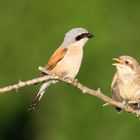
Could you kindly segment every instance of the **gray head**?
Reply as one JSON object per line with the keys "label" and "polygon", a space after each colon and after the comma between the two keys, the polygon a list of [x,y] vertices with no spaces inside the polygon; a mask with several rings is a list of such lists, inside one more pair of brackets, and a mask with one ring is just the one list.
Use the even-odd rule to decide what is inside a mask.
{"label": "gray head", "polygon": [[67,47],[70,46],[70,45],[78,42],[82,42],[81,45],[83,45],[84,47],[84,45],[87,41],[88,39],[93,37],[93,35],[89,33],[88,32],[86,29],[82,28],[74,28],[72,29],[65,34],[64,40],[62,44],[63,47]]}
{"label": "gray head", "polygon": [[118,72],[127,74],[131,74],[137,72],[138,69],[139,71],[139,64],[135,59],[130,56],[121,56],[118,58],[114,58],[112,59],[118,62],[113,64],[114,65],[115,65],[118,71]]}

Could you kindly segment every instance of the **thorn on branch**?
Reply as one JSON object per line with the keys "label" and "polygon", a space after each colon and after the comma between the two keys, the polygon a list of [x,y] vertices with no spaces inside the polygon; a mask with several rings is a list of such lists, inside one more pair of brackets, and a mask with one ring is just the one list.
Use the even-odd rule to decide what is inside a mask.
{"label": "thorn on branch", "polygon": [[98,88],[97,91],[98,94],[101,94],[102,93],[100,88]]}
{"label": "thorn on branch", "polygon": [[109,105],[111,104],[108,103],[106,103],[101,106],[105,107]]}
{"label": "thorn on branch", "polygon": [[87,90],[82,90],[82,93],[85,94],[87,93]]}
{"label": "thorn on branch", "polygon": [[52,74],[51,72],[42,67],[39,67],[39,70],[44,73],[47,75],[45,75],[40,77],[25,81],[20,81],[19,79],[19,82],[17,84],[0,88],[0,92],[1,94],[14,90],[18,91],[17,90],[26,86],[33,85],[36,83],[40,83],[45,81],[47,80],[51,80],[53,84],[54,83],[55,83],[59,81],[60,81],[70,84],[78,89],[83,93],[86,93],[97,97],[103,101],[106,102],[103,106],[112,105],[112,106],[121,108],[127,111],[128,112],[135,114],[138,118],[140,115],[140,111],[138,110],[136,110],[130,107],[128,107],[110,98],[104,94],[103,93],[100,89],[99,87],[97,90],[91,89],[83,85],[79,82],[78,81],[77,79],[72,79],[68,77],[66,77],[66,75],[63,77]]}

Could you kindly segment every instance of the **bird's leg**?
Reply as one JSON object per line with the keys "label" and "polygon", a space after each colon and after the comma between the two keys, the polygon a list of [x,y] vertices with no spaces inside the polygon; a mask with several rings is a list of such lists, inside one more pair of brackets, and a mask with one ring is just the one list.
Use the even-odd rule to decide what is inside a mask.
{"label": "bird's leg", "polygon": [[76,84],[78,83],[78,79],[72,79],[75,85]]}
{"label": "bird's leg", "polygon": [[66,84],[72,83],[71,82],[71,79],[69,78],[65,72],[59,75],[60,79],[62,79],[64,83],[65,81],[70,82]]}
{"label": "bird's leg", "polygon": [[64,72],[58,76],[60,77],[60,78],[64,80],[67,80],[68,78],[67,74]]}
{"label": "bird's leg", "polygon": [[128,107],[129,104],[128,100],[124,99],[122,103],[124,106]]}
{"label": "bird's leg", "polygon": [[75,79],[68,77],[69,76],[65,73],[63,73],[60,75],[58,76],[63,80],[68,82],[71,83],[77,84],[78,80],[79,79]]}

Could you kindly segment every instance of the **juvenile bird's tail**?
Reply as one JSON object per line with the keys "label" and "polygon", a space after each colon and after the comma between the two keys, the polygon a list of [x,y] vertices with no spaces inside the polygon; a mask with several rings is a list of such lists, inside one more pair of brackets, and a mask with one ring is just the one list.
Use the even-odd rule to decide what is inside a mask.
{"label": "juvenile bird's tail", "polygon": [[36,96],[33,100],[31,105],[29,109],[27,110],[31,110],[34,109],[37,105],[39,101],[40,101],[44,94],[47,88],[48,86],[49,88],[49,86],[52,82],[52,80],[48,81],[47,81],[42,84],[39,90],[39,91]]}

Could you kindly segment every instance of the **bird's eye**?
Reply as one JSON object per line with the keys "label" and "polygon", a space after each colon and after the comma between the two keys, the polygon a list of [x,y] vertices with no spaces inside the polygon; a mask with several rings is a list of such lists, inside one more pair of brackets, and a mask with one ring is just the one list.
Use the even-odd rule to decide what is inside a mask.
{"label": "bird's eye", "polygon": [[129,65],[129,61],[125,61],[126,66],[128,63]]}
{"label": "bird's eye", "polygon": [[88,36],[88,33],[81,33],[83,34],[79,35],[74,39],[77,41],[82,40],[80,39],[84,38]]}
{"label": "bird's eye", "polygon": [[74,39],[77,41],[81,40],[83,37],[82,33],[81,35],[79,35]]}

